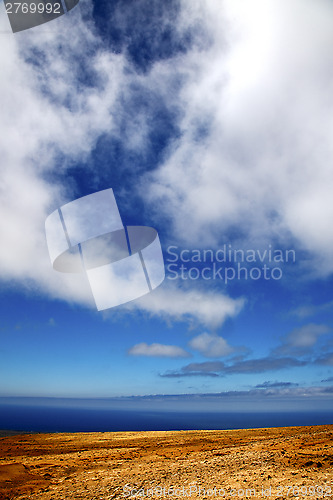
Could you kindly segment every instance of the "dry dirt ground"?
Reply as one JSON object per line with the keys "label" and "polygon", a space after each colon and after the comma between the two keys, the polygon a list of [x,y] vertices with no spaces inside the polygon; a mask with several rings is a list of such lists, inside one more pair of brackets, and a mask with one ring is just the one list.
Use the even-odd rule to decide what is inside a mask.
{"label": "dry dirt ground", "polygon": [[0,499],[32,499],[36,500],[65,499],[105,500],[127,498],[165,499],[208,498],[212,499],[253,498],[292,499],[314,498],[333,499],[333,453],[333,426],[320,426],[221,431],[135,432],[18,435],[0,438]]}

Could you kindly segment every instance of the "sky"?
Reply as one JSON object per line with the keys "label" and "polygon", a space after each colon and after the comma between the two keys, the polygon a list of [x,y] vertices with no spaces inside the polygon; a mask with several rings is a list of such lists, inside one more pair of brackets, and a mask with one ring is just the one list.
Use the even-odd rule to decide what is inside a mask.
{"label": "sky", "polygon": [[[333,97],[333,3],[329,0],[119,0],[102,1],[80,0],[80,4],[65,15],[42,26],[12,34],[4,6],[0,2],[0,235],[1,314],[0,319],[0,397],[107,398],[158,402],[158,406],[172,410],[191,401],[210,409],[332,409],[333,377],[333,233],[332,229]],[[45,235],[45,220],[53,211],[72,200],[112,187],[124,225],[153,226],[158,232],[164,256],[166,277],[162,284],[144,297],[106,311],[97,311],[84,274],[57,273],[51,266]]]}

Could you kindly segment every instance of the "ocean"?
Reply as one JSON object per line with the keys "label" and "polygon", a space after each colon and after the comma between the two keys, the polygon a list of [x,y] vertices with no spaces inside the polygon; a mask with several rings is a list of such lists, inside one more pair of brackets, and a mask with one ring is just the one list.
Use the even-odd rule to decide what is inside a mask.
{"label": "ocean", "polygon": [[11,405],[0,405],[0,429],[13,430],[28,432],[92,432],[125,431],[188,430],[219,430],[270,427],[300,426],[309,425],[324,425],[333,423],[333,411],[289,412],[190,412],[130,410],[93,409],[43,406]]}

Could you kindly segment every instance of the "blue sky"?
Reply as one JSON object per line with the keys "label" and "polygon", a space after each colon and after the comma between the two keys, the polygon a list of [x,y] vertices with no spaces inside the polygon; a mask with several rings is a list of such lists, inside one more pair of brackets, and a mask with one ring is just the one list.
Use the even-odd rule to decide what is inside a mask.
{"label": "blue sky", "polygon": [[[1,278],[0,365],[0,397],[111,398],[156,395],[155,401],[169,409],[200,394],[210,408],[223,408],[225,398],[236,398],[233,408],[331,408],[333,385],[333,280],[332,183],[332,78],[333,6],[328,0],[252,0],[169,1],[126,0],[98,2],[83,0],[68,14],[44,26],[13,35],[1,2],[0,149],[2,180],[0,195],[0,274]],[[96,310],[83,276],[57,273],[50,265],[43,226],[48,215],[65,203],[108,187],[113,189],[124,224],[152,226],[158,231],[165,259],[166,280],[150,294],[128,304],[102,312]],[[171,400],[167,395],[183,395]]]}

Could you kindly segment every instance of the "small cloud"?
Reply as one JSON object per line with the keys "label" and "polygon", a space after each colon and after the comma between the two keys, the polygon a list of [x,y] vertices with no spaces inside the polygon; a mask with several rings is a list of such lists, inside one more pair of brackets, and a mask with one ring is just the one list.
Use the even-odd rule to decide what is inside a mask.
{"label": "small cloud", "polygon": [[331,377],[330,377],[326,379],[321,380],[322,383],[329,382],[333,382],[333,376]]}
{"label": "small cloud", "polygon": [[332,301],[319,305],[304,305],[299,307],[292,311],[291,312],[290,314],[297,317],[301,319],[303,319],[307,317],[313,316],[318,313],[327,311],[333,308],[333,301]]}
{"label": "small cloud", "polygon": [[227,318],[234,317],[239,314],[245,303],[243,298],[234,299],[225,294],[214,292],[208,292],[198,289],[188,289],[183,287],[179,287],[174,284],[167,284],[157,289],[147,296],[141,298],[126,305],[126,308],[132,310],[139,309],[145,311],[150,315],[160,317],[167,321],[183,321],[206,326],[210,328],[215,328],[221,326]]}
{"label": "small cloud", "polygon": [[269,355],[268,357],[256,359],[241,361],[232,365],[226,368],[227,373],[236,373],[240,374],[245,373],[259,373],[279,370],[294,367],[300,366],[304,366],[306,363],[295,358],[289,357],[276,358]]}
{"label": "small cloud", "polygon": [[181,369],[185,372],[192,372],[199,371],[204,373],[213,372],[220,372],[224,370],[225,369],[225,365],[224,363],[219,361],[218,361],[213,362],[193,363],[191,363]]}
{"label": "small cloud", "polygon": [[236,350],[235,355],[230,358],[229,361],[230,363],[234,364],[242,361],[250,355],[252,354],[252,350],[249,348],[245,346],[240,346],[234,349]]}
{"label": "small cloud", "polygon": [[227,365],[221,361],[197,363],[191,363],[183,367],[178,372],[174,371],[170,371],[159,375],[162,377],[174,377],[197,376],[213,376],[211,377],[224,376],[230,374],[245,374],[260,373],[280,370],[294,367],[303,366],[307,363],[294,358],[288,357],[282,358],[267,357],[263,358],[246,360]]}
{"label": "small cloud", "polygon": [[300,319],[304,319],[308,317],[313,316],[315,315],[318,309],[315,306],[311,305],[304,305],[292,310],[289,314],[290,316],[294,316]]}
{"label": "small cloud", "polygon": [[56,326],[56,322],[55,322],[54,318],[51,317],[48,321],[48,325],[52,327]]}
{"label": "small cloud", "polygon": [[162,378],[178,378],[185,377],[198,376],[203,377],[201,376],[210,377],[219,377],[220,375],[216,373],[210,372],[199,372],[201,371],[195,372],[191,372],[187,373],[181,371],[179,372],[168,371],[163,374],[158,375]]}
{"label": "small cloud", "polygon": [[289,382],[282,382],[274,381],[276,382],[267,381],[257,385],[256,384],[255,388],[281,388],[294,387],[300,385],[295,383]]}
{"label": "small cloud", "polygon": [[168,378],[189,377],[194,376],[217,377],[221,376],[219,372],[221,372],[225,367],[223,362],[215,361],[217,362],[191,363],[183,367],[182,367],[180,371],[168,371],[163,374],[160,374],[160,377],[164,378],[164,377]]}
{"label": "small cloud", "polygon": [[274,351],[275,354],[295,354],[302,355],[308,353],[311,349],[318,341],[321,336],[331,332],[331,328],[326,325],[322,324],[312,324],[305,325],[299,328],[293,330],[287,335],[281,338],[282,344],[277,348]]}
{"label": "small cloud", "polygon": [[226,356],[234,352],[235,349],[229,345],[225,339],[217,335],[213,334],[206,333],[202,333],[194,338],[189,342],[189,346],[193,349],[198,351],[204,356],[208,358],[217,358],[221,357]]}
{"label": "small cloud", "polygon": [[316,359],[315,363],[318,364],[324,365],[333,366],[333,352],[329,353]]}
{"label": "small cloud", "polygon": [[149,345],[146,343],[139,343],[130,348],[128,352],[129,355],[138,356],[158,357],[175,358],[181,358],[190,357],[189,353],[180,347],[171,345],[166,345],[155,343]]}

